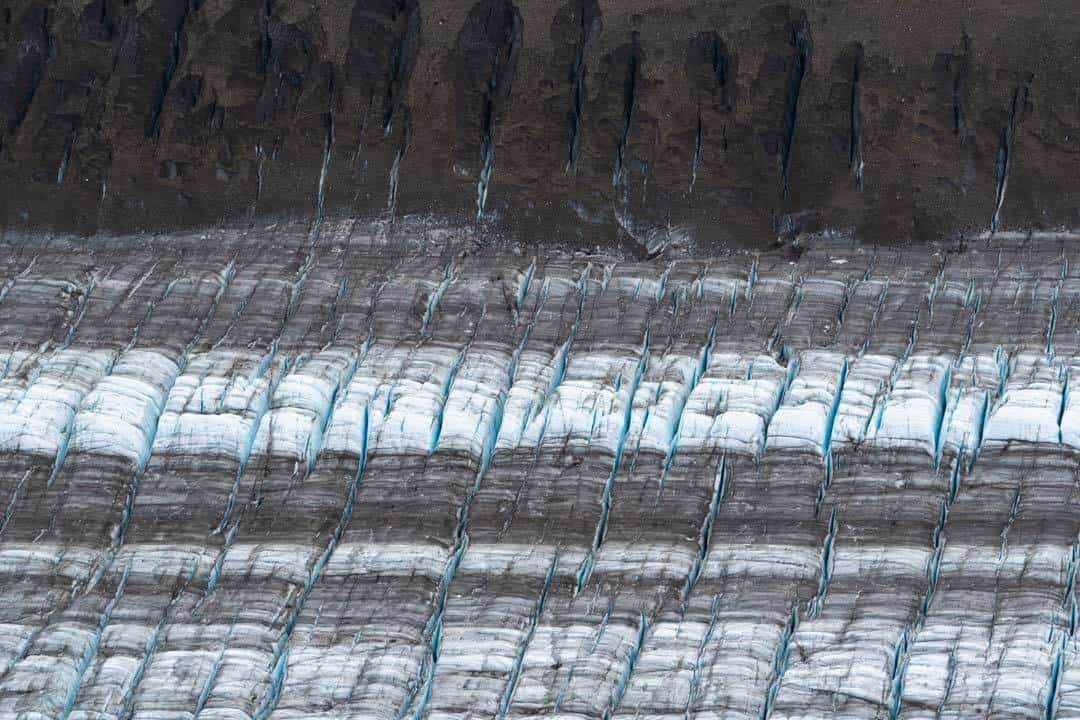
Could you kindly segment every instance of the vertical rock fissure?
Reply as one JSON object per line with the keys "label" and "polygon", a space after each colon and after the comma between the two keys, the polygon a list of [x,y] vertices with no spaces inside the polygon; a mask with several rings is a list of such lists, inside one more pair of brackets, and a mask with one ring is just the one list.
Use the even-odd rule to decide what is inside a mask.
{"label": "vertical rock fissure", "polygon": [[412,0],[404,0],[396,4],[392,11],[392,21],[397,31],[391,46],[384,101],[383,127],[384,135],[390,135],[393,129],[394,119],[402,106],[415,59],[420,31],[420,18],[418,9]]}
{"label": "vertical rock fissure", "polygon": [[853,174],[858,188],[862,189],[864,167],[861,103],[861,88],[862,60],[861,56],[857,56],[853,64],[849,113],[849,168]]}
{"label": "vertical rock fissure", "polygon": [[477,192],[477,218],[483,218],[489,186],[494,167],[494,153],[495,111],[494,96],[498,83],[498,65],[497,60],[492,65],[490,78],[488,82],[488,91],[483,95],[481,114],[481,137],[480,150],[481,166]]}
{"label": "vertical rock fissure", "polygon": [[327,110],[323,115],[324,133],[324,140],[321,166],[317,192],[316,207],[316,226],[320,223],[324,215],[326,182],[329,171],[331,159],[335,138],[335,80],[334,73],[331,67],[328,81],[329,89]]}
{"label": "vertical rock fissure", "polygon": [[1023,84],[1014,89],[1007,122],[1002,131],[995,169],[996,185],[994,210],[990,228],[992,233],[1000,229],[1001,213],[1005,200],[1009,173],[1013,158],[1015,134],[1020,114],[1027,102],[1028,94],[1027,84]]}
{"label": "vertical rock fissure", "polygon": [[565,171],[569,174],[575,173],[582,133],[582,128],[585,100],[585,82],[587,54],[590,48],[594,24],[598,11],[595,1],[579,0],[575,3],[574,11],[577,19],[576,28],[578,35],[575,55],[571,71],[571,93],[570,102],[568,155]]}
{"label": "vertical rock fissure", "polygon": [[960,66],[953,78],[952,97],[953,123],[954,134],[958,136],[961,145],[965,144],[967,133],[967,124],[965,108],[965,100],[967,93],[967,78],[969,71],[969,56],[971,48],[971,38],[965,32],[962,37],[962,44],[963,52],[960,62]]}
{"label": "vertical rock fissure", "polygon": [[160,120],[164,109],[164,105],[176,71],[180,63],[182,50],[181,39],[185,24],[193,10],[197,9],[196,0],[184,0],[179,15],[171,35],[169,55],[161,77],[158,82],[151,112],[146,125],[145,136],[149,138],[156,138],[160,130]]}
{"label": "vertical rock fissure", "polygon": [[[8,135],[14,135],[25,120],[45,74],[46,65],[53,54],[53,39],[49,29],[50,14],[48,8],[42,8],[40,22],[28,21],[28,31],[21,45],[21,51],[16,59],[15,71],[29,69],[28,75],[21,97],[16,97],[16,104],[5,129]],[[3,134],[0,132],[0,149],[3,149]]]}
{"label": "vertical rock fissure", "polygon": [[[510,0],[487,0],[474,7],[458,40],[458,50],[462,64],[463,93],[466,104],[470,95],[479,102],[479,147],[480,165],[476,193],[477,219],[483,219],[494,169],[495,155],[495,140],[498,122],[509,104],[522,36],[522,21],[519,11]],[[469,115],[477,109],[465,107]],[[477,129],[471,122],[471,132]]]}
{"label": "vertical rock fissure", "polygon": [[636,108],[640,66],[639,34],[636,30],[633,35],[631,51],[627,64],[623,90],[622,128],[618,143],[613,175],[612,185],[617,187],[621,180],[624,168],[634,114]]}
{"label": "vertical rock fissure", "polygon": [[77,122],[73,122],[72,127],[66,138],[63,154],[58,169],[56,183],[58,185],[63,185],[66,177],[67,171],[69,167],[74,145],[78,136],[78,127]]}
{"label": "vertical rock fissure", "polygon": [[694,150],[691,168],[691,177],[689,185],[689,193],[693,193],[695,183],[696,183],[698,168],[702,158],[703,134],[703,122],[701,110],[699,106],[697,114],[697,118]]}
{"label": "vertical rock fissure", "polygon": [[809,68],[812,46],[807,30],[803,28],[792,28],[790,42],[794,49],[788,74],[785,97],[784,130],[781,165],[782,195],[787,196],[789,185],[789,174],[791,154],[796,127],[799,100],[805,76]]}

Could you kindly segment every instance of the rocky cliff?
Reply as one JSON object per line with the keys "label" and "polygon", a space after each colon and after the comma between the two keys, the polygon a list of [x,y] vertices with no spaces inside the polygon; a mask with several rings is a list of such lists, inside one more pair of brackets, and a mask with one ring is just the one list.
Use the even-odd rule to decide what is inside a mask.
{"label": "rocky cliff", "polygon": [[820,2],[803,6],[691,0],[656,2],[371,0],[294,2],[290,0],[8,0],[0,15],[0,210],[6,227],[155,232],[183,227],[240,226],[265,216],[437,217],[480,225],[486,234],[591,248],[621,245],[648,254],[672,247],[755,246],[829,229],[872,242],[920,241],[997,230],[1055,229],[1079,225],[1076,173],[1080,147],[1080,96],[1077,92],[1080,18],[1068,2]]}

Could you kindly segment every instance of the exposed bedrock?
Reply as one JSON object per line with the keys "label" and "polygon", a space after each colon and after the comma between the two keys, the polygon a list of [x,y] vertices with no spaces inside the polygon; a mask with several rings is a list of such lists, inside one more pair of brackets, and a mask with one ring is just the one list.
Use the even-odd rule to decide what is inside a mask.
{"label": "exposed bedrock", "polygon": [[1080,658],[1077,654],[1080,412],[1080,267],[1075,238],[999,233],[959,248],[869,249],[853,242],[816,244],[794,262],[779,251],[667,262],[627,262],[610,255],[459,252],[435,232],[407,251],[386,241],[385,228],[326,220],[317,227],[282,224],[253,231],[86,240],[8,234],[0,248],[0,717],[7,718],[735,718],[1065,718],[1080,715]]}
{"label": "exposed bedrock", "polygon": [[218,0],[76,0],[11,0],[0,13],[0,219],[6,227],[125,232],[242,224],[282,217],[431,215],[480,224],[489,234],[604,249],[622,245],[647,254],[689,242],[708,248],[757,246],[830,228],[868,242],[918,241],[998,230],[1062,229],[1080,226],[1076,166],[1080,151],[1080,98],[1077,94],[1080,18],[1067,3],[819,3],[810,5],[690,0],[645,3],[572,0],[445,2],[438,0]]}

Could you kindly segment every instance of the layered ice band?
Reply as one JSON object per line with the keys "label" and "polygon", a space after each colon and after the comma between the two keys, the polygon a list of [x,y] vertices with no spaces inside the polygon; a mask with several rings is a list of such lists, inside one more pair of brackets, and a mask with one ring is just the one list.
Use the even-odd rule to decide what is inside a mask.
{"label": "layered ice band", "polygon": [[121,244],[93,254],[68,246],[13,245],[0,267],[0,601],[0,717],[25,718],[775,718],[1080,717],[1076,581],[1080,560],[1076,466],[1080,444],[1080,279],[1068,245],[1005,238],[953,255],[830,246],[809,249],[796,261],[768,254],[660,264],[519,255],[402,258],[338,228],[322,236],[171,240],[162,252]]}
{"label": "layered ice band", "polygon": [[[828,351],[808,351],[779,362],[769,355],[718,351],[698,356],[581,353],[564,360],[526,351],[517,358],[498,350],[376,345],[311,353],[291,363],[231,350],[192,355],[182,370],[165,353],[142,349],[119,352],[10,353],[0,387],[0,452],[34,455],[54,463],[70,451],[119,457],[142,469],[153,455],[203,455],[245,462],[253,452],[311,465],[322,451],[359,453],[362,409],[366,412],[369,455],[463,453],[480,463],[485,452],[536,450],[544,446],[660,453],[717,451],[759,457],[772,450],[803,451],[822,457],[853,447],[921,453],[934,465],[944,451],[977,456],[985,444],[995,447],[1016,443],[1046,444],[1080,450],[1080,401],[1069,393],[1070,381],[1080,370],[1037,353],[955,359],[939,354],[850,356]],[[553,379],[555,364],[564,362],[558,378]]]}

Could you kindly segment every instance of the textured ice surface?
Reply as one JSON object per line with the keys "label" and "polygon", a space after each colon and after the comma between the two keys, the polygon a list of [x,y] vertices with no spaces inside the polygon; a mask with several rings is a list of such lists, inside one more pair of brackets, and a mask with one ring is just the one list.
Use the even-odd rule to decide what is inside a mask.
{"label": "textured ice surface", "polygon": [[275,251],[232,237],[176,263],[167,248],[149,261],[137,244],[114,249],[110,262],[127,270],[75,296],[44,325],[27,303],[49,301],[75,267],[97,267],[77,252],[11,246],[3,272],[20,276],[0,353],[0,717],[271,718],[868,718],[1073,717],[1080,711],[1076,586],[1080,562],[1074,470],[1080,441],[1078,290],[1057,240],[1007,239],[941,260],[925,254],[831,246],[808,249],[796,263],[773,255],[630,265],[602,257],[391,258],[328,231],[318,247],[284,235]]}

